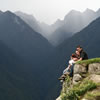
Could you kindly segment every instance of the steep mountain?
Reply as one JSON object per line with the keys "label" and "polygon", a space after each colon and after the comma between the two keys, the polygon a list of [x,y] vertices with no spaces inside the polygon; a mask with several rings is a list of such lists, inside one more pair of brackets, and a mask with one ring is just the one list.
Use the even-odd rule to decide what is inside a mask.
{"label": "steep mountain", "polygon": [[[38,86],[39,88],[38,82],[36,79],[34,82],[34,78],[30,73],[29,75],[29,70],[27,70],[27,66],[25,62],[21,59],[21,57],[16,54],[13,50],[6,45],[0,40],[0,82],[1,80],[0,85],[0,99],[3,100],[27,100],[27,99],[29,100],[36,99],[38,100],[40,98],[36,96],[37,93],[40,94],[38,91]],[[35,88],[34,86],[35,84]],[[35,77],[35,74],[34,75]]]}
{"label": "steep mountain", "polygon": [[52,44],[57,45],[63,42],[65,39],[70,37],[75,33],[80,31],[84,28],[89,25],[90,21],[91,22],[100,16],[99,11],[99,10],[96,12],[93,11],[89,9],[85,9],[87,10],[82,13],[78,11],[73,10],[71,11],[67,14],[62,22],[63,23],[60,27],[56,29],[54,33],[51,35],[51,39],[50,40]]}
{"label": "steep mountain", "polygon": [[34,16],[32,15],[27,14],[19,11],[15,12],[15,14],[21,18],[23,20],[29,25],[30,25],[31,28],[37,32],[41,33],[42,31],[42,30],[39,25],[38,22]]}
{"label": "steep mountain", "polygon": [[54,31],[62,25],[62,21],[59,19],[53,24],[49,25],[43,22],[38,24],[40,25],[40,26],[43,31],[43,36],[47,38],[49,41],[50,43],[51,39],[50,41],[51,38],[50,38]]}
{"label": "steep mountain", "polygon": [[39,33],[43,36],[49,40],[49,36],[59,27],[63,24],[61,24],[62,22],[62,21],[58,19],[54,24],[50,25],[46,24],[47,23],[37,21],[35,17],[32,15],[27,14],[19,11],[15,12],[15,14],[21,18],[23,20],[34,30]]}
{"label": "steep mountain", "polygon": [[60,27],[62,26],[63,22],[62,20],[58,19],[55,23],[51,25],[52,29],[53,27],[54,29],[55,30]]}
{"label": "steep mountain", "polygon": [[43,33],[42,31],[43,36],[49,40],[49,36],[53,33],[53,27],[52,29],[51,25],[49,25],[43,22],[39,22],[39,24],[41,28],[43,31]]}
{"label": "steep mountain", "polygon": [[33,15],[31,15],[18,11],[14,13],[21,18],[23,20],[34,30],[39,33],[43,36],[48,39],[49,36],[52,32],[52,28],[48,25],[44,23],[41,23],[38,21],[36,19]]}
{"label": "steep mountain", "polygon": [[[50,64],[51,54],[52,53],[54,49],[48,41],[41,35],[33,30],[29,25],[25,23],[22,19],[11,12],[9,11],[7,11],[0,14],[0,39],[5,45],[11,49],[11,53],[9,53],[9,55],[4,52],[2,52],[5,51],[1,49],[2,51],[1,53],[0,54],[5,55],[3,59],[1,55],[2,62],[5,61],[5,60],[13,66],[7,65],[6,64],[7,70],[5,68],[4,72],[5,70],[4,74],[2,73],[3,71],[1,70],[1,77],[2,75],[6,75],[9,76],[4,79],[6,80],[8,78],[9,81],[8,82],[2,81],[2,84],[5,84],[3,88],[2,87],[1,95],[5,95],[4,97],[0,96],[4,100],[8,97],[10,98],[6,100],[42,100],[40,99],[45,100],[45,97],[48,92],[46,91],[50,91],[54,82],[56,85],[55,80],[49,75],[48,74],[50,68],[52,72],[53,68],[51,69],[51,66],[53,66],[48,64]],[[14,54],[18,56],[18,62],[12,55],[10,59],[10,56],[13,50]],[[6,85],[9,85],[8,87],[7,89],[8,89],[6,93],[6,90]],[[12,93],[13,97],[9,97],[9,93],[10,95]],[[50,82],[49,79],[54,80],[55,81]],[[3,62],[2,67],[6,65],[4,64]],[[13,73],[12,72],[13,69],[15,69]],[[6,50],[8,51],[9,50],[5,48],[5,50]],[[8,57],[7,60],[6,60],[6,56]],[[14,60],[16,62],[13,64]],[[13,88],[11,88],[9,86],[10,86]],[[15,86],[15,91],[14,89]],[[0,47],[2,48],[4,47]],[[7,73],[9,74],[6,74]],[[10,93],[9,92],[10,91]]]}
{"label": "steep mountain", "polygon": [[44,54],[49,53],[50,49],[47,48],[52,48],[52,47],[46,39],[38,33],[36,32],[32,29],[22,20],[18,17],[12,13],[8,11],[6,12],[4,12],[0,17],[0,39],[6,44],[10,47],[17,53],[18,53],[22,56],[28,58],[28,60],[32,60],[30,59],[34,60],[33,58],[37,59],[37,57],[41,58]]}
{"label": "steep mountain", "polygon": [[83,12],[81,12],[73,10],[68,13],[65,17],[64,20],[62,20],[58,19],[54,24],[50,25],[44,24],[46,23],[41,23],[35,19],[32,15],[30,15],[20,12],[16,12],[15,14],[19,16],[21,18],[34,30],[39,33],[47,39],[49,40],[49,42],[55,46],[59,45],[61,43],[65,40],[73,35],[75,34],[73,33],[76,33],[80,31],[90,24],[91,22],[100,16],[100,10],[99,10],[96,12],[90,9],[87,9]]}

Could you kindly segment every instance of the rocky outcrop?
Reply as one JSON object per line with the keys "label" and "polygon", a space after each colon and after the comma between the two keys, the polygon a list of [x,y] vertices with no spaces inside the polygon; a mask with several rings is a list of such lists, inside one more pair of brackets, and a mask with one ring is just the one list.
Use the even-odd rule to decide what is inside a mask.
{"label": "rocky outcrop", "polygon": [[73,84],[77,84],[79,82],[84,78],[87,77],[87,74],[100,74],[100,63],[94,63],[90,64],[86,65],[88,64],[75,64],[74,69],[73,83]]}
{"label": "rocky outcrop", "polygon": [[84,78],[82,77],[86,77],[87,70],[88,68],[86,64],[75,64],[74,69],[73,82],[73,84],[77,84],[79,82]]}
{"label": "rocky outcrop", "polygon": [[96,83],[100,83],[100,75],[92,74],[94,75],[90,75],[89,78],[91,80]]}
{"label": "rocky outcrop", "polygon": [[89,69],[88,72],[91,74],[96,74],[94,73],[99,74],[100,74],[100,63],[92,63],[94,64],[90,64],[88,65]]}
{"label": "rocky outcrop", "polygon": [[93,62],[88,64],[87,63],[83,63],[79,64],[78,63],[74,65],[74,69],[73,78],[71,79],[67,76],[66,80],[63,82],[62,86],[62,90],[60,96],[55,100],[100,100],[100,63],[98,62],[94,62],[93,64]]}

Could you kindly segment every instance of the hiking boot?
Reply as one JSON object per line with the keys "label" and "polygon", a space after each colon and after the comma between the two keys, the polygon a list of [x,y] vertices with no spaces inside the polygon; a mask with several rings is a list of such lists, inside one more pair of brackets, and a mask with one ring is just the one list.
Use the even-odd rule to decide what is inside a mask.
{"label": "hiking boot", "polygon": [[65,76],[64,74],[60,77],[65,78],[66,78],[66,74]]}
{"label": "hiking boot", "polygon": [[62,80],[65,78],[61,77],[57,79]]}
{"label": "hiking boot", "polygon": [[59,77],[58,80],[63,80],[63,78],[61,77]]}
{"label": "hiking boot", "polygon": [[63,80],[67,77],[63,74],[60,78],[57,79],[62,80]]}
{"label": "hiking boot", "polygon": [[66,76],[71,74],[69,73],[71,72],[67,72],[63,74]]}

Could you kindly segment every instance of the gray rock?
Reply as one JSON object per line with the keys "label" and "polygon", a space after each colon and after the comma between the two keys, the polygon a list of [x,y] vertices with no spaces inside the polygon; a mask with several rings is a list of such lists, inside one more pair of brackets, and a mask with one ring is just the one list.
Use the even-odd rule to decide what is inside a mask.
{"label": "gray rock", "polygon": [[88,69],[89,67],[88,71],[91,75],[92,74],[96,73],[94,74],[99,73],[100,75],[100,63],[92,63],[94,64],[89,64],[89,65]]}
{"label": "gray rock", "polygon": [[74,74],[78,74],[87,73],[87,65],[85,64],[75,64],[74,67]]}
{"label": "gray rock", "polygon": [[76,84],[82,80],[82,76],[79,74],[74,74],[73,79],[73,84]]}
{"label": "gray rock", "polygon": [[93,74],[91,75],[90,76],[90,80],[91,80],[96,83],[100,83],[100,75]]}

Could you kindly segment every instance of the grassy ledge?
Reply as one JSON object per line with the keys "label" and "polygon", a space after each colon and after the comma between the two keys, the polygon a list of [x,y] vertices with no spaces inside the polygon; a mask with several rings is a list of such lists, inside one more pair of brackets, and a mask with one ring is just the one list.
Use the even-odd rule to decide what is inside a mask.
{"label": "grassy ledge", "polygon": [[100,58],[94,58],[86,60],[76,62],[76,64],[88,64],[86,65],[90,64],[95,63],[100,63]]}

